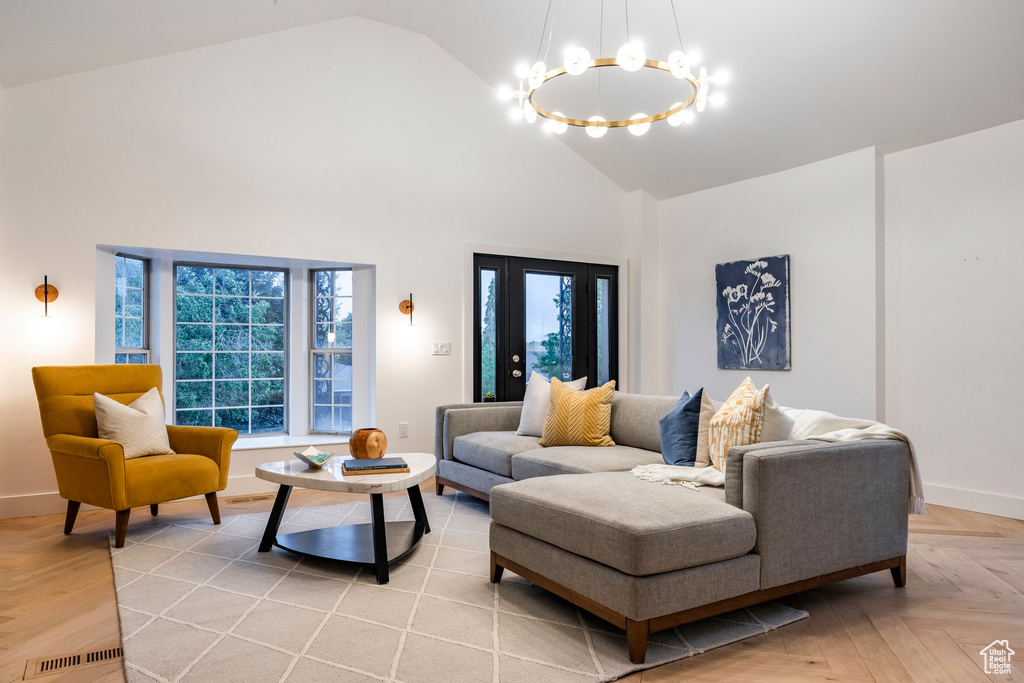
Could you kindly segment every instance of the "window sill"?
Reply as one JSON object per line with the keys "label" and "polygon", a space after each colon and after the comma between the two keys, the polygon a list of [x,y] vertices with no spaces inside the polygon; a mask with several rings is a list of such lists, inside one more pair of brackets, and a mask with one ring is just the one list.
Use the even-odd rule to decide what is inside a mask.
{"label": "window sill", "polygon": [[293,447],[321,446],[331,444],[347,444],[349,440],[349,435],[312,435],[298,436],[285,435],[279,436],[239,438],[232,447],[232,451],[240,451],[270,449]]}

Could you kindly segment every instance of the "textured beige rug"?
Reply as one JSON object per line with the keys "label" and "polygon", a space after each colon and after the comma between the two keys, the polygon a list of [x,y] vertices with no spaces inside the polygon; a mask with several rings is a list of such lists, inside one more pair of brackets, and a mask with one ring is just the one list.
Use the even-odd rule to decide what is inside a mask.
{"label": "textured beige rug", "polygon": [[[377,586],[371,570],[302,558],[277,549],[263,555],[256,551],[268,514],[227,517],[219,528],[208,522],[174,524],[130,531],[124,548],[112,552],[127,681],[268,682],[320,681],[422,683],[524,683],[606,681],[766,632],[808,616],[803,612],[772,602],[652,635],[645,666],[633,666],[628,659],[623,632],[508,572],[498,587],[488,582],[488,512],[486,504],[460,494],[424,497],[432,530],[413,552],[391,567],[389,585]],[[369,502],[287,511],[279,533],[369,521]],[[406,498],[385,498],[386,519],[413,519]]]}

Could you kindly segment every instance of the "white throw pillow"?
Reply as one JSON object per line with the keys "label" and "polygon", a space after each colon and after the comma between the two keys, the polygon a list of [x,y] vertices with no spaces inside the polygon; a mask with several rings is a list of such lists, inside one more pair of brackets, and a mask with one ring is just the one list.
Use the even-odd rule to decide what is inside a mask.
{"label": "white throw pillow", "polygon": [[164,421],[164,407],[158,390],[154,387],[127,406],[99,393],[94,393],[94,402],[99,438],[117,441],[123,446],[125,459],[149,455],[172,454]]}
{"label": "white throw pillow", "polygon": [[[533,371],[527,384],[524,398],[520,424],[516,435],[541,437],[551,401],[550,397],[551,391],[550,382],[543,376]],[[564,383],[573,390],[583,390],[586,385],[587,377]]]}
{"label": "white throw pillow", "polygon": [[762,424],[759,439],[759,443],[789,440],[795,423],[772,398],[769,389],[765,394],[762,416]]}

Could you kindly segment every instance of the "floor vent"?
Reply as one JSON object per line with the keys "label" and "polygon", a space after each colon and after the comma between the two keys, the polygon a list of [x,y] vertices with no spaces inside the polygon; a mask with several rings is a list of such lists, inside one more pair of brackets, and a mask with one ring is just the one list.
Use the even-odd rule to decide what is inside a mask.
{"label": "floor vent", "polygon": [[79,669],[93,666],[122,658],[123,653],[121,646],[97,650],[75,653],[57,657],[29,660],[26,665],[25,675],[22,680],[28,680],[68,672],[75,669]]}
{"label": "floor vent", "polygon": [[241,496],[224,499],[226,504],[242,504],[275,499],[273,494],[268,493],[266,494],[256,494],[249,496]]}

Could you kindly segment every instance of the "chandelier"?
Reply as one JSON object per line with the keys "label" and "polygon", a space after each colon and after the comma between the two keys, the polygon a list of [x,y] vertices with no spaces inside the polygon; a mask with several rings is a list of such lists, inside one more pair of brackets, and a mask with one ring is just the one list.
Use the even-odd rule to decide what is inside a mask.
{"label": "chandelier", "polygon": [[[520,83],[518,89],[499,88],[499,96],[507,100],[516,99],[511,114],[514,119],[535,123],[539,117],[545,119],[545,130],[561,135],[571,126],[583,128],[591,138],[602,138],[610,128],[625,128],[635,136],[645,135],[653,122],[665,120],[673,127],[694,121],[696,112],[703,112],[709,102],[716,106],[725,102],[721,93],[708,94],[711,83],[718,85],[726,82],[727,74],[720,72],[711,77],[705,66],[700,66],[700,56],[693,50],[683,52],[681,34],[673,0],[669,0],[679,45],[664,61],[649,59],[642,42],[631,39],[628,0],[624,0],[626,40],[613,57],[593,57],[585,47],[575,46],[565,50],[562,64],[549,70],[542,59],[545,32],[549,51],[555,21],[551,20],[551,32],[548,28],[553,0],[549,0],[536,61],[531,67],[524,63],[517,67],[515,74]],[[607,120],[600,115],[600,72],[598,72],[598,114],[585,119],[569,117],[559,111],[548,111],[534,101],[535,94],[547,83],[562,76],[576,77],[594,69],[617,67],[633,74],[645,68],[666,72],[681,82],[684,97],[669,108],[656,114],[636,113],[628,119]],[[603,50],[604,4],[602,0],[598,54]],[[692,70],[699,66],[696,76]],[[554,13],[557,20],[558,6]]]}

